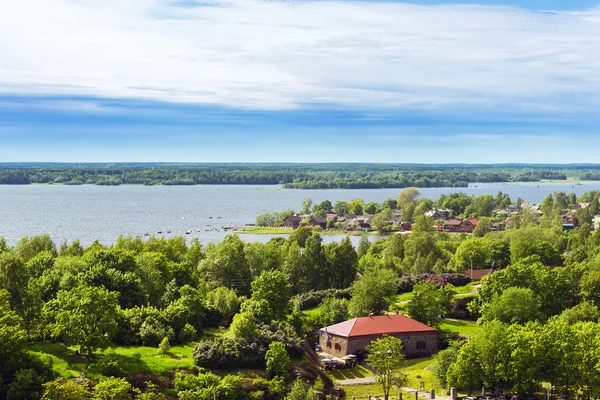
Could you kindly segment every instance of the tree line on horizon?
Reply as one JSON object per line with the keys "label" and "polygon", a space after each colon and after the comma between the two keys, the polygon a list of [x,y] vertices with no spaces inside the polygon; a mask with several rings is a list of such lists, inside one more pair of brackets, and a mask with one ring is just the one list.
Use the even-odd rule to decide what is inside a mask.
{"label": "tree line on horizon", "polygon": [[24,163],[18,164],[0,163],[0,184],[54,184],[77,185],[87,184],[102,185],[120,185],[125,184],[148,185],[248,184],[261,185],[281,185],[285,188],[302,189],[317,189],[338,188],[345,189],[364,188],[445,187],[464,187],[473,182],[535,182],[546,179],[564,180],[569,177],[592,180],[600,180],[600,171],[593,166],[509,165],[450,165],[434,164],[430,165],[390,164],[192,164],[31,164]]}

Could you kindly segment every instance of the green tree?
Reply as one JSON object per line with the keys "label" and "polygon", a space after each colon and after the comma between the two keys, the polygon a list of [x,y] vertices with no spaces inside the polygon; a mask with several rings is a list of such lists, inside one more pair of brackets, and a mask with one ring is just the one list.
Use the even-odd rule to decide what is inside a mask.
{"label": "green tree", "polygon": [[245,256],[244,247],[244,242],[236,235],[228,235],[219,245],[208,247],[206,257],[200,262],[199,267],[200,272],[205,276],[207,281],[216,283],[219,286],[224,286],[235,290],[242,295],[246,295],[250,293],[251,273]]}
{"label": "green tree", "polygon": [[301,214],[309,214],[312,206],[312,199],[308,198],[304,200],[303,200],[301,212]]}
{"label": "green tree", "polygon": [[229,329],[229,333],[232,337],[237,338],[248,339],[255,338],[258,334],[258,330],[256,324],[256,318],[252,313],[248,312],[243,312],[235,315]]}
{"label": "green tree", "polygon": [[110,292],[104,288],[80,286],[68,291],[62,291],[58,292],[57,298],[46,304],[46,312],[52,320],[48,327],[52,337],[63,340],[67,343],[79,345],[82,353],[92,356],[94,349],[108,345],[117,328],[116,320],[118,307],[118,293]]}
{"label": "green tree", "polygon": [[404,356],[402,352],[403,348],[402,341],[394,337],[385,335],[381,338],[373,341],[365,348],[369,353],[366,360],[367,364],[373,369],[376,375],[377,382],[381,385],[384,393],[384,399],[387,400],[389,397],[390,390],[396,382],[402,387],[406,384],[407,378],[403,371],[404,361]]}
{"label": "green tree", "polygon": [[268,377],[271,378],[278,376],[286,378],[289,376],[289,370],[291,361],[283,343],[279,342],[272,342],[269,346],[269,348],[265,354],[266,370]]}
{"label": "green tree", "polygon": [[532,290],[527,288],[510,287],[504,291],[501,295],[494,298],[491,302],[484,305],[481,312],[484,321],[489,321],[496,320],[507,323],[514,324],[523,324],[530,321],[534,321],[538,319],[542,316],[540,310],[539,303]]}
{"label": "green tree", "polygon": [[44,393],[42,398],[45,400],[86,400],[91,398],[91,394],[84,385],[75,382],[71,380],[66,380],[63,378],[59,378],[57,379],[44,384]]}
{"label": "green tree", "polygon": [[230,321],[239,310],[240,306],[240,300],[234,290],[222,286],[208,292],[206,296],[206,303],[207,307],[220,316],[222,322]]}
{"label": "green tree", "polygon": [[334,206],[334,212],[339,215],[344,216],[349,213],[349,208],[348,203],[342,200],[337,200]]}
{"label": "green tree", "polygon": [[366,204],[364,208],[364,212],[367,214],[374,214],[378,212],[379,208],[379,204],[375,202],[371,202],[367,204]]}
{"label": "green tree", "polygon": [[347,237],[339,243],[334,242],[325,246],[325,253],[328,267],[328,287],[333,288],[348,288],[356,278],[358,259],[357,253],[355,250],[349,237]]}
{"label": "green tree", "polygon": [[450,367],[457,360],[459,351],[462,344],[457,341],[453,341],[448,348],[441,351],[434,357],[434,367],[433,372],[436,379],[440,382],[443,387],[447,387],[447,374]]}
{"label": "green tree", "polygon": [[478,355],[475,350],[475,346],[470,342],[467,342],[458,352],[456,359],[448,368],[446,375],[446,387],[455,387],[462,390],[466,390],[469,396],[471,395],[473,390],[481,387],[482,381],[482,371],[478,361]]}
{"label": "green tree", "polygon": [[12,381],[8,386],[6,397],[7,400],[32,400],[39,399],[43,392],[43,378],[34,368],[26,368],[17,370]]}
{"label": "green tree", "polygon": [[455,263],[457,272],[461,273],[471,269],[481,269],[485,268],[489,257],[489,249],[487,245],[488,241],[477,237],[473,237],[462,242],[456,251],[455,256]]}
{"label": "green tree", "polygon": [[389,209],[385,209],[380,212],[372,219],[371,223],[371,227],[378,231],[381,234],[385,233],[385,228],[391,224],[391,212]]}
{"label": "green tree", "polygon": [[131,400],[133,396],[133,387],[123,378],[108,377],[100,381],[94,388],[93,400]]}
{"label": "green tree", "polygon": [[587,301],[583,301],[571,308],[565,310],[560,314],[560,318],[562,319],[570,325],[580,322],[598,322],[600,318],[600,312],[597,306]]}
{"label": "green tree", "polygon": [[289,306],[289,302],[291,298],[291,286],[289,282],[290,277],[286,274],[280,271],[264,271],[257,279],[252,282],[252,300],[259,301],[263,300],[268,303],[270,314],[273,320],[281,321],[286,317]]}
{"label": "green tree", "polygon": [[309,386],[299,379],[295,380],[289,393],[286,395],[285,400],[317,400],[318,398],[316,393]]}
{"label": "green tree", "polygon": [[421,194],[417,188],[413,187],[409,187],[401,191],[398,195],[397,200],[397,204],[398,208],[402,209],[407,205],[416,201]]}
{"label": "green tree", "polygon": [[357,317],[366,316],[371,313],[378,314],[387,309],[391,303],[391,299],[397,290],[397,277],[392,271],[384,269],[369,269],[353,284],[353,294],[349,304],[349,312],[351,316]]}
{"label": "green tree", "polygon": [[449,311],[453,293],[449,287],[439,287],[436,283],[428,281],[422,281],[414,285],[413,292],[413,296],[408,305],[408,313],[410,317],[430,326],[434,327],[438,327],[442,320],[441,315]]}

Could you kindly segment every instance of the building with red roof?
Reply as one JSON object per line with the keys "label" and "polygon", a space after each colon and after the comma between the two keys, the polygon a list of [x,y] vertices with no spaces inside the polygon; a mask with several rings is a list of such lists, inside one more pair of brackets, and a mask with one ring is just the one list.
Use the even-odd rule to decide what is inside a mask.
{"label": "building with red roof", "polygon": [[360,353],[365,351],[365,347],[372,341],[380,338],[385,335],[393,336],[402,340],[406,357],[423,357],[431,355],[437,352],[437,340],[438,334],[437,330],[404,315],[382,315],[357,318],[327,327],[319,330],[321,350],[336,357],[343,357],[347,355]]}

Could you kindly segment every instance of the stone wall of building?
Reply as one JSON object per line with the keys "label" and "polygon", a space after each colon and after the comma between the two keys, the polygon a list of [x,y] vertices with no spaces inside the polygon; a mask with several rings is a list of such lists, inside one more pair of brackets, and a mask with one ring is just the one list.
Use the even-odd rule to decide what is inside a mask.
{"label": "stone wall of building", "polygon": [[321,332],[320,337],[320,342],[321,350],[326,353],[336,357],[340,358],[353,353],[348,353],[348,338],[336,336],[330,334],[326,335]]}
{"label": "stone wall of building", "polygon": [[[376,335],[346,338],[328,334],[328,341],[323,333],[320,338],[320,344],[322,351],[336,357],[342,357],[351,354],[356,354],[359,352],[364,351],[365,347],[373,341],[382,337],[382,335]],[[406,334],[391,335],[402,340],[405,355],[410,358],[431,356],[437,352],[437,331],[430,333]]]}

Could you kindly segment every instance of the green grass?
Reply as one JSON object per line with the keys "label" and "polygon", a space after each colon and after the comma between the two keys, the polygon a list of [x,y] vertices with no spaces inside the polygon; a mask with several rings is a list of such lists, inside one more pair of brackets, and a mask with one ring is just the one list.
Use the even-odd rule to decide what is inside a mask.
{"label": "green grass", "polygon": [[[195,368],[191,354],[194,347],[188,346],[174,346],[168,354],[159,356],[157,348],[140,346],[126,347],[122,346],[97,352],[96,360],[103,354],[111,352],[115,354],[126,373],[130,375],[141,373],[147,373],[155,375],[168,375],[175,369],[190,369]],[[89,378],[98,379],[101,375],[93,363],[87,368],[85,359],[76,355],[73,349],[59,343],[35,343],[28,346],[30,352],[40,355],[49,355],[53,361],[53,370],[63,378],[79,377],[83,370]]]}
{"label": "green grass", "polygon": [[356,365],[355,367],[346,369],[336,370],[330,370],[326,371],[327,375],[333,380],[337,380],[338,381],[342,380],[372,377],[373,375],[372,371],[361,365]]}
{"label": "green grass", "polygon": [[[354,395],[357,399],[366,400],[370,396],[374,396],[372,397],[378,396],[383,400],[383,390],[381,384],[372,384],[368,385],[344,386],[343,388],[346,394],[346,399],[351,400]],[[414,393],[408,393],[401,390],[397,393],[402,393],[403,399],[414,399]],[[392,387],[390,394],[390,400],[396,400],[396,388]]]}
{"label": "green grass", "polygon": [[460,296],[472,294],[473,291],[476,286],[478,287],[480,286],[478,283],[472,282],[464,286],[458,287],[453,288],[453,289],[455,293],[455,297],[460,297]]}
{"label": "green grass", "polygon": [[408,382],[407,386],[416,389],[420,389],[420,383],[424,381],[425,390],[435,389],[437,390],[439,385],[433,374],[433,357],[426,357],[428,358],[423,358],[408,360],[407,359],[405,371],[408,377]]}
{"label": "green grass", "polygon": [[440,329],[448,331],[456,332],[460,335],[469,336],[476,334],[481,331],[481,326],[473,322],[469,321],[444,320],[440,325]]}

